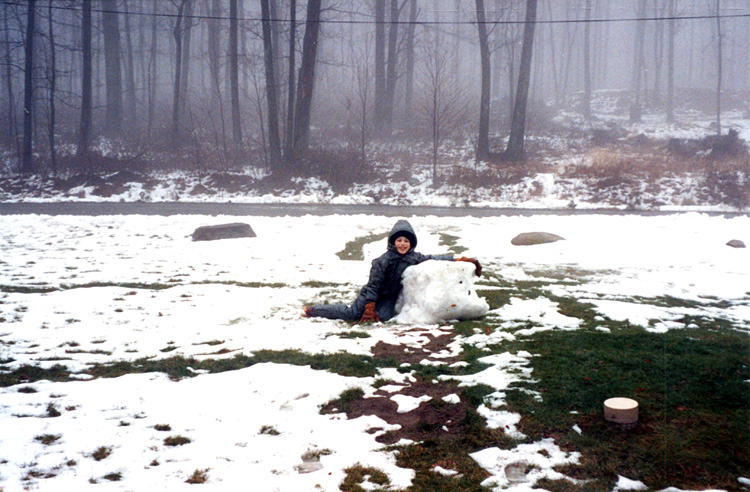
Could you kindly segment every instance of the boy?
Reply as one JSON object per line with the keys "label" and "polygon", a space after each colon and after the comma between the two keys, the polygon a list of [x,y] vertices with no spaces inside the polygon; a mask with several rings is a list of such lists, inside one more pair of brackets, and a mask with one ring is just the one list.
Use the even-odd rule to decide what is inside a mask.
{"label": "boy", "polygon": [[[416,234],[407,220],[397,220],[388,237],[387,253],[373,260],[368,283],[362,288],[358,297],[350,306],[340,304],[305,306],[304,315],[308,317],[322,317],[330,319],[357,320],[361,322],[374,321],[387,321],[395,315],[395,305],[402,288],[401,279],[406,268],[430,259],[450,261],[454,261],[453,255],[424,255],[415,251],[417,240]],[[481,266],[476,259],[461,257],[454,260],[472,262],[476,266],[475,274],[481,277]]]}

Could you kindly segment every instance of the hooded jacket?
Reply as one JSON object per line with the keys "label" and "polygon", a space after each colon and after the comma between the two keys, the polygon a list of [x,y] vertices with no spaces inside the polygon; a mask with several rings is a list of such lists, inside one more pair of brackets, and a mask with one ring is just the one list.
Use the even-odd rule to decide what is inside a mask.
{"label": "hooded jacket", "polygon": [[[396,222],[388,236],[387,252],[379,257],[372,261],[372,265],[368,282],[361,290],[360,295],[364,297],[365,303],[374,302],[378,303],[384,300],[395,302],[402,288],[401,280],[405,269],[409,267],[430,259],[443,260],[453,260],[453,255],[424,255],[415,251],[417,240],[414,230],[408,221],[401,219]],[[405,236],[411,242],[411,247],[408,252],[403,255],[399,254],[395,245],[395,239],[400,236]]]}

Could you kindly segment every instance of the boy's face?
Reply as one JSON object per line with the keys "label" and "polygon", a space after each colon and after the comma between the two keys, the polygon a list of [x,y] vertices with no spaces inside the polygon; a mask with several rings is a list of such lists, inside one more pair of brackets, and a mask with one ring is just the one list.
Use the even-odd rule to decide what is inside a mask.
{"label": "boy's face", "polygon": [[408,252],[411,247],[410,240],[403,236],[399,236],[399,237],[395,239],[394,243],[399,254],[404,254]]}

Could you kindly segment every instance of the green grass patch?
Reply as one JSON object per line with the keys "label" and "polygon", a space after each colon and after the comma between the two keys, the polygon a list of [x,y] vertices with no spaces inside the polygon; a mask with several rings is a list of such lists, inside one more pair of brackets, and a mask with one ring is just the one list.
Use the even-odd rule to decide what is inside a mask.
{"label": "green grass patch", "polygon": [[[671,486],[689,490],[709,488],[739,490],[736,479],[750,471],[750,387],[746,382],[750,377],[746,356],[750,351],[750,339],[742,333],[706,329],[678,330],[653,335],[638,328],[624,327],[605,333],[584,329],[572,332],[551,331],[540,333],[529,339],[507,344],[537,355],[530,360],[535,382],[523,382],[520,386],[539,392],[544,400],[540,402],[519,390],[507,392],[508,409],[522,414],[519,430],[528,435],[531,441],[552,435],[561,447],[583,453],[582,463],[562,471],[576,478],[596,480],[598,490],[612,490],[618,474],[642,481],[651,489],[662,489]],[[634,430],[623,430],[605,421],[602,415],[603,401],[614,396],[630,397],[639,402],[640,421]],[[569,490],[563,482],[550,482],[548,490]],[[571,430],[572,425],[580,425],[582,436]]]}
{"label": "green grass patch", "polygon": [[438,245],[443,246],[448,246],[449,252],[459,255],[468,250],[468,248],[458,245],[458,241],[460,237],[445,233],[440,233]]}
{"label": "green grass patch", "polygon": [[[159,372],[165,373],[175,380],[196,376],[197,372],[204,370],[210,373],[218,373],[246,368],[258,363],[266,362],[305,366],[318,370],[325,370],[345,376],[364,377],[376,376],[380,367],[396,367],[399,363],[394,359],[381,359],[368,356],[340,352],[329,354],[310,354],[297,350],[285,350],[279,351],[261,350],[250,356],[239,354],[227,359],[205,359],[201,360],[179,356],[161,359],[142,358],[132,361],[120,361],[90,365],[84,373],[97,378],[113,378],[128,374]],[[27,364],[9,372],[0,372],[0,387],[5,387],[42,380],[59,381],[68,381],[71,372],[66,366],[56,365],[46,369]]]}
{"label": "green grass patch", "polygon": [[364,254],[363,250],[364,246],[370,243],[380,241],[387,238],[389,233],[376,234],[372,234],[360,237],[346,243],[344,250],[336,253],[337,256],[342,260],[352,260],[359,261],[364,260]]}
{"label": "green grass patch", "polygon": [[[49,368],[42,368],[35,366],[27,365],[23,365],[11,371],[5,372],[0,372],[0,387],[6,387],[28,382],[32,382],[46,379],[54,382],[67,381],[71,372],[64,366],[57,364]],[[26,389],[21,392],[31,392]]]}
{"label": "green grass patch", "polygon": [[[113,282],[91,282],[80,284],[72,284],[62,283],[59,287],[49,286],[21,285],[0,285],[0,292],[9,293],[36,294],[44,294],[58,291],[88,288],[97,288],[116,287],[140,290],[166,290],[177,286],[196,285],[227,285],[251,288],[261,288],[265,287],[276,288],[286,287],[288,284],[280,283],[254,282],[224,281],[214,281],[208,280],[197,282],[187,283],[183,283],[179,280],[173,280],[168,283]],[[132,291],[125,295],[133,295]]]}
{"label": "green grass patch", "polygon": [[345,284],[330,282],[326,282],[314,280],[309,281],[305,281],[300,284],[302,287],[315,288],[337,287]]}
{"label": "green grass patch", "polygon": [[329,334],[329,336],[336,336],[343,339],[351,339],[366,338],[370,338],[371,335],[365,331],[354,330],[350,331]]}
{"label": "green grass patch", "polygon": [[342,392],[339,397],[330,401],[322,406],[320,412],[321,414],[336,413],[349,412],[351,405],[354,401],[361,400],[364,396],[364,392],[361,388],[357,387],[355,388],[350,388]]}
{"label": "green grass patch", "polygon": [[[373,484],[378,485],[381,490],[389,488],[390,480],[388,476],[381,470],[371,467],[366,467],[358,463],[344,470],[346,475],[339,488],[343,492],[364,492],[368,490],[373,490]],[[367,489],[361,485],[367,483]]]}

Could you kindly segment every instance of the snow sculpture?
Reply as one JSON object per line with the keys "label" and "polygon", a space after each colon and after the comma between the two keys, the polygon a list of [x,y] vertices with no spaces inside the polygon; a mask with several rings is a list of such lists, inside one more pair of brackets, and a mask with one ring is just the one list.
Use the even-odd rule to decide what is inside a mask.
{"label": "snow sculpture", "polygon": [[475,268],[472,263],[430,260],[406,269],[402,280],[403,288],[396,305],[397,316],[392,319],[398,323],[419,323],[432,324],[449,320],[461,320],[477,318],[487,313],[489,309],[487,302],[478,296],[474,288]]}

